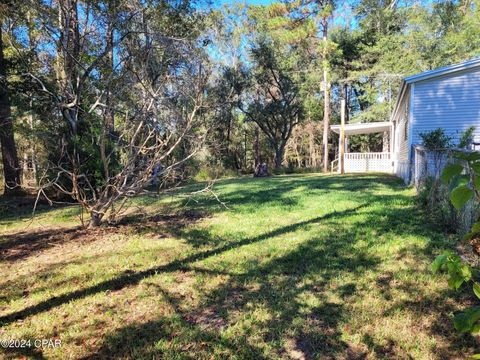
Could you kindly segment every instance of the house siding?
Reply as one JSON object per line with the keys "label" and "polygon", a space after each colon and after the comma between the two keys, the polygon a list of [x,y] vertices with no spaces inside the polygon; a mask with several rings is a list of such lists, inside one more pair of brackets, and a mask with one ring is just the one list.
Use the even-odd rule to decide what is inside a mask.
{"label": "house siding", "polygon": [[[406,181],[408,181],[409,173],[409,169],[408,152],[409,146],[408,135],[405,139],[405,133],[409,131],[407,123],[409,112],[410,90],[403,99],[401,103],[395,119],[392,119],[395,123],[395,174],[400,177]],[[404,128],[407,126],[407,129]]]}
{"label": "house siding", "polygon": [[470,126],[475,126],[474,141],[480,141],[480,68],[474,68],[469,70],[448,75],[417,82],[415,84],[415,89],[413,99],[413,117],[410,121],[412,127],[411,132],[411,145],[421,144],[420,133],[431,131],[439,128],[443,128],[447,134],[453,138],[454,144],[458,144],[459,139],[462,133]]}

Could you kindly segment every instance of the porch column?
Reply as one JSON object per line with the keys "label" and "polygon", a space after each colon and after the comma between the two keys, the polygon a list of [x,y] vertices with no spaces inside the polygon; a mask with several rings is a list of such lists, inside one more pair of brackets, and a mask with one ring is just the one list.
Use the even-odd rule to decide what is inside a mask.
{"label": "porch column", "polygon": [[395,133],[394,124],[393,121],[390,127],[390,144],[389,151],[392,155],[394,151],[394,141]]}
{"label": "porch column", "polygon": [[390,132],[390,147],[389,151],[390,153],[391,169],[392,173],[396,173],[396,159],[394,153],[395,155],[395,145],[396,147],[395,140],[395,123],[393,122],[391,123]]}
{"label": "porch column", "polygon": [[382,152],[384,152],[385,153],[390,151],[390,144],[389,131],[385,131],[383,132],[382,141]]}

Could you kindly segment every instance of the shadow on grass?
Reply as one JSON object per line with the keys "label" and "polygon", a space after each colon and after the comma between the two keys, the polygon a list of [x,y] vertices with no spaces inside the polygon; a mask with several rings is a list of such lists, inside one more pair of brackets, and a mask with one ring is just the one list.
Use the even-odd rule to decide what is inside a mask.
{"label": "shadow on grass", "polygon": [[2,349],[5,353],[9,355],[10,358],[22,359],[26,359],[26,358],[30,359],[41,360],[46,359],[43,355],[40,349],[31,347],[33,348],[25,347],[27,348],[2,348]]}
{"label": "shadow on grass", "polygon": [[[411,294],[411,298],[407,300],[394,301],[392,306],[386,310],[383,316],[390,316],[401,311],[407,311],[414,314],[415,318],[420,318],[423,316],[431,317],[431,321],[428,325],[428,332],[441,340],[437,346],[436,353],[439,359],[449,359],[461,354],[465,355],[466,349],[471,353],[478,353],[478,341],[471,334],[461,334],[454,329],[452,314],[458,311],[459,305],[466,308],[474,305],[476,301],[473,295],[467,293],[454,291],[449,289],[438,291],[435,294],[426,296],[421,289],[413,289],[407,285],[403,288],[405,292]],[[375,343],[373,349],[377,352],[381,354],[385,351],[385,347]],[[389,291],[384,291],[383,294],[387,300],[389,297]]]}
{"label": "shadow on grass", "polygon": [[[229,245],[229,249],[291,232],[311,224],[321,223],[330,229],[298,246],[295,250],[266,262],[253,264],[242,274],[230,273],[224,270],[204,269],[188,265],[197,260],[185,262],[182,270],[215,275],[228,275],[229,281],[212,291],[201,294],[202,303],[187,313],[181,307],[182,298],[175,298],[164,289],[159,289],[173,306],[180,322],[179,329],[161,333],[165,318],[153,322],[156,331],[150,334],[147,343],[133,340],[128,347],[122,347],[142,325],[126,328],[107,336],[98,354],[139,354],[146,358],[166,355],[165,348],[152,348],[152,343],[182,342],[178,351],[184,351],[187,357],[220,351],[224,357],[259,358],[267,351],[261,344],[271,344],[267,354],[269,358],[318,359],[366,359],[372,355],[376,358],[413,358],[395,339],[385,336],[380,343],[368,333],[362,335],[360,345],[350,343],[344,339],[344,329],[354,315],[349,304],[363,295],[355,282],[347,282],[334,291],[342,301],[331,301],[327,295],[336,279],[348,276],[358,279],[373,271],[381,273],[374,286],[385,300],[393,303],[390,309],[379,316],[393,319],[395,313],[406,312],[420,318],[428,315],[432,323],[427,332],[443,343],[437,345],[436,359],[450,358],[467,349],[472,352],[475,346],[473,339],[456,334],[451,324],[446,321],[454,307],[444,302],[452,293],[441,290],[435,297],[429,298],[418,284],[405,282],[394,286],[406,294],[413,300],[395,302],[391,291],[396,274],[377,269],[384,259],[374,255],[369,249],[387,243],[383,235],[408,236],[424,236],[428,239],[422,247],[411,243],[399,252],[398,256],[412,256],[418,261],[429,261],[438,250],[449,245],[447,240],[424,222],[418,209],[412,207],[411,198],[385,195],[370,198],[368,203],[346,211],[335,213],[275,230],[255,238]],[[245,332],[226,339],[223,330],[235,328],[243,317],[249,317],[255,311],[266,311],[265,316],[250,324],[251,332],[255,328],[260,329],[255,347],[249,339],[250,331]],[[362,212],[362,221],[347,226],[343,219]],[[209,237],[208,233],[201,233],[203,243],[217,244],[219,239]],[[388,207],[389,200],[394,200],[405,207]],[[371,210],[377,201],[386,205],[379,210]],[[373,229],[375,236],[368,239],[366,229]],[[321,300],[311,303],[305,297]],[[198,237],[199,233],[191,233],[192,237]],[[309,279],[322,279],[315,283]],[[413,267],[407,271],[419,271]],[[213,250],[219,255],[223,251]],[[426,330],[419,327],[418,332]]]}
{"label": "shadow on grass", "polygon": [[[342,219],[362,210],[366,206],[359,206],[353,211],[349,210],[329,216],[322,217],[322,224],[331,226],[332,230],[312,239],[285,255],[274,259],[264,264],[254,266],[244,274],[236,274],[218,270],[195,268],[187,266],[182,270],[218,275],[229,275],[230,279],[226,284],[209,293],[201,294],[206,299],[203,304],[189,313],[183,312],[177,304],[175,307],[184,327],[192,329],[197,333],[211,334],[212,329],[217,330],[214,337],[202,338],[209,350],[224,346],[219,334],[222,328],[235,325],[236,318],[230,314],[250,312],[253,305],[260,305],[268,311],[269,319],[260,324],[264,341],[278,345],[269,356],[312,359],[321,355],[322,359],[346,358],[353,359],[367,357],[365,351],[342,340],[341,325],[347,323],[350,316],[348,306],[344,303],[324,301],[316,305],[309,306],[302,301],[302,295],[309,294],[316,298],[322,299],[326,297],[326,289],[333,279],[346,275],[360,277],[367,271],[372,271],[380,264],[381,259],[370,254],[367,247],[359,248],[354,240],[357,235],[357,229],[345,230],[342,226]],[[121,344],[127,342],[131,328],[126,334],[123,330],[108,337],[100,352],[114,351]],[[153,349],[142,342],[131,342],[128,351],[139,352],[148,357],[163,354],[161,349]],[[382,223],[375,222],[379,233],[383,232],[400,231],[408,232],[415,229],[399,225],[392,228],[388,222]],[[339,295],[345,300],[355,296],[356,285],[351,283],[338,289]],[[184,329],[174,337],[187,342],[196,343],[196,339],[190,338],[184,333]],[[318,218],[314,221],[298,223],[288,228],[288,233],[311,223],[318,223]],[[171,334],[163,335],[158,333],[150,341],[169,341]],[[377,354],[388,353],[387,348],[375,345],[373,349]],[[368,212],[369,216],[363,226],[370,226],[376,215]],[[321,283],[310,283],[304,280],[312,278],[322,278]],[[238,341],[247,342],[247,337],[239,336]],[[171,303],[180,303],[183,299],[174,299]],[[273,236],[277,236],[284,232],[284,227],[281,233],[277,230]],[[253,289],[248,288],[244,284],[254,284]],[[235,353],[234,348],[228,355],[232,357]],[[401,216],[406,214],[397,211],[396,216]],[[300,317],[302,320],[300,325],[295,325]],[[249,358],[261,358],[257,354]],[[237,344],[237,351],[241,350],[240,344]],[[376,243],[377,239],[372,239],[370,243]],[[163,294],[168,293],[162,289]]]}
{"label": "shadow on grass", "polygon": [[[322,353],[322,359],[335,358],[343,354],[351,359],[362,358],[357,349],[341,339],[340,323],[348,318],[348,309],[341,303],[326,301],[308,308],[300,299],[302,294],[308,293],[321,298],[324,294],[324,288],[332,278],[348,272],[360,275],[367,269],[372,269],[379,263],[379,259],[357,251],[356,257],[348,255],[351,245],[346,241],[335,241],[328,242],[322,237],[310,241],[296,250],[262,265],[255,267],[243,275],[208,269],[186,267],[182,270],[213,275],[229,275],[231,280],[211,293],[201,295],[205,300],[201,306],[187,311],[182,309],[182,298],[174,296],[161,286],[149,284],[157,289],[174,309],[176,315],[170,319],[163,318],[155,321],[123,328],[107,337],[102,346],[91,358],[101,358],[106,354],[122,354],[137,358],[154,358],[158,356],[171,356],[168,350],[153,345],[174,342],[176,347],[174,351],[182,351],[186,357],[195,356],[202,358],[215,354],[221,358],[259,359],[280,357],[311,359]],[[276,345],[268,352],[259,344],[252,343],[248,336],[244,334],[229,336],[222,332],[226,327],[235,326],[237,319],[234,314],[242,313],[246,314],[260,304],[268,313],[267,320],[251,324],[252,328],[261,327],[262,336],[261,340]],[[306,283],[302,280],[321,271],[323,283]],[[256,284],[254,289],[245,288],[245,284]],[[301,326],[295,325],[300,317],[304,320]],[[133,334],[144,334],[137,340]]]}
{"label": "shadow on grass", "polygon": [[[125,327],[107,337],[100,348],[93,354],[83,359],[97,359],[114,358],[118,356],[137,359],[142,358],[154,358],[158,353],[170,358],[177,358],[180,353],[183,358],[190,358],[187,354],[198,355],[202,352],[210,353],[210,358],[214,354],[218,357],[223,358],[234,353],[237,358],[244,359],[267,359],[261,349],[250,343],[245,338],[227,339],[220,334],[219,327],[205,328],[194,323],[189,316],[181,307],[181,301],[159,286],[155,286],[158,292],[162,294],[163,298],[175,311],[174,316],[138,324],[133,324]],[[174,339],[174,346],[169,345]]]}
{"label": "shadow on grass", "polygon": [[[299,200],[304,193],[314,192],[318,195],[332,191],[353,192],[357,197],[360,190],[365,198],[374,197],[376,192],[385,185],[391,190],[399,190],[404,188],[403,182],[396,177],[383,175],[380,182],[378,175],[363,175],[358,175],[335,176],[313,175],[306,176],[296,175],[281,176],[266,178],[246,178],[238,180],[221,180],[213,187],[221,192],[221,201],[236,209],[244,205],[253,208],[268,206],[274,206],[291,210],[299,205]],[[192,204],[196,208],[202,208],[211,212],[225,211],[224,207],[220,205],[215,197],[200,196],[195,200],[199,201]],[[239,183],[244,186],[232,191],[228,190],[229,185],[238,185]],[[188,187],[177,192],[179,194],[185,193],[189,189]],[[303,193],[293,194],[292,191],[300,189]],[[187,200],[184,204],[189,204]]]}
{"label": "shadow on grass", "polygon": [[280,228],[256,237],[249,238],[209,250],[197,253],[182,259],[176,260],[168,264],[142,271],[117,277],[88,288],[57,296],[45,301],[14,313],[0,317],[0,324],[5,325],[14,321],[28,317],[51,309],[57,306],[101,292],[108,290],[118,290],[130,285],[138,284],[143,279],[157,274],[163,272],[174,271],[183,269],[190,264],[248,244],[252,244],[261,241],[290,232],[292,232],[306,225],[320,222],[333,217],[339,217],[354,213],[359,210],[363,206],[359,206],[341,212],[331,213],[316,218]]}
{"label": "shadow on grass", "polygon": [[100,236],[109,235],[117,233],[131,234],[132,233],[140,234],[149,233],[154,233],[163,237],[175,235],[178,235],[183,228],[200,220],[206,216],[206,214],[189,210],[173,215],[156,215],[150,216],[132,215],[125,217],[117,224],[108,226],[108,225],[92,229],[88,229],[81,226],[77,226],[64,229],[51,229],[35,231],[23,231],[12,234],[0,236],[0,261],[17,261],[32,255],[36,255],[41,251],[58,245],[62,245],[69,242],[86,243],[94,241]]}
{"label": "shadow on grass", "polygon": [[[130,324],[107,335],[97,352],[88,358],[121,357],[150,358],[183,354],[187,357],[201,357],[207,354],[223,358],[232,357],[258,359],[266,358],[329,359],[361,359],[373,355],[379,358],[406,358],[410,356],[391,338],[380,344],[371,335],[363,334],[360,347],[345,340],[344,329],[353,315],[349,304],[363,295],[356,282],[350,280],[333,291],[341,301],[332,299],[332,284],[343,277],[361,278],[370,271],[381,272],[374,285],[380,296],[390,302],[395,300],[391,289],[395,274],[381,271],[380,266],[385,259],[375,255],[369,248],[384,245],[388,240],[383,235],[393,235],[405,238],[411,235],[425,236],[425,246],[407,245],[397,256],[413,256],[418,261],[431,259],[437,250],[449,245],[444,237],[425,224],[420,213],[413,207],[411,198],[403,195],[381,195],[375,193],[383,187],[390,190],[400,189],[402,185],[398,179],[386,178],[378,182],[378,177],[305,177],[289,176],[263,180],[257,184],[254,179],[242,179],[248,188],[227,192],[222,199],[236,206],[246,205],[256,207],[265,204],[290,207],[296,206],[297,199],[289,193],[302,186],[302,191],[343,191],[355,193],[355,200],[361,205],[276,229],[260,235],[231,242],[199,229],[179,229],[181,237],[198,245],[216,245],[213,249],[198,252],[165,265],[138,272],[121,275],[88,288],[57,296],[19,311],[0,317],[0,323],[7,324],[104,291],[121,289],[163,272],[183,271],[228,276],[228,280],[219,287],[201,295],[202,302],[186,312],[181,305],[184,300],[158,285],[158,290],[174,310],[174,315],[142,323]],[[315,224],[328,225],[327,229],[309,239],[290,252],[261,263],[255,261],[241,274],[231,273],[224,269],[205,269],[193,267],[193,263],[245,246],[296,231]],[[405,283],[402,289],[412,300],[395,302],[382,316],[386,318],[399,311],[406,311],[422,317],[428,310],[431,314],[430,334],[443,339],[447,345],[438,352],[439,358],[448,358],[456,354],[459,348],[473,346],[468,341],[459,345],[452,344],[457,339],[452,328],[438,327],[445,320],[452,308],[444,306],[445,293],[439,293],[437,298],[427,299],[423,290]],[[249,316],[256,310],[265,312],[265,316],[252,321],[249,327],[260,329],[253,339],[249,338],[250,330],[232,335],[222,330],[234,328],[241,320],[238,315]],[[220,209],[214,199],[205,198],[198,205],[214,212]],[[238,184],[238,180],[227,180],[218,185],[227,187],[230,182]],[[359,213],[362,221],[345,220]]]}
{"label": "shadow on grass", "polygon": [[[0,224],[2,224],[11,221],[26,220],[32,217],[32,211],[33,211],[36,198],[33,196],[16,197],[4,196],[0,196]],[[56,209],[62,209],[66,210],[65,217],[78,215],[80,211],[79,207],[74,202],[70,203],[55,204],[55,206],[51,206],[47,201],[41,199],[37,205],[35,215],[44,215]]]}

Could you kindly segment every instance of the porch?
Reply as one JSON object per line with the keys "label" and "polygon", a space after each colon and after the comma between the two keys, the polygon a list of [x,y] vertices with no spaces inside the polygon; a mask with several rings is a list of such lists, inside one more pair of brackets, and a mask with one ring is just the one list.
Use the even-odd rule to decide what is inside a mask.
{"label": "porch", "polygon": [[[331,171],[341,173],[354,173],[375,172],[394,173],[393,140],[393,124],[390,122],[375,122],[373,123],[365,123],[336,125],[332,125],[331,130],[340,135],[339,144],[339,156],[331,164]],[[388,143],[383,145],[388,151],[360,153],[362,152],[348,152],[348,136],[366,134],[370,133],[388,133]]]}

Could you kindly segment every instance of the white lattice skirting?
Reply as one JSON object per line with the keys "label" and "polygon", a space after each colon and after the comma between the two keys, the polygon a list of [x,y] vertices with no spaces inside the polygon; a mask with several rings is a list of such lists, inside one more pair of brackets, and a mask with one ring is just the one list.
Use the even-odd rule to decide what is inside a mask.
{"label": "white lattice skirting", "polygon": [[387,152],[380,153],[344,153],[345,165],[345,172],[359,173],[362,172],[380,172],[393,173],[393,161],[391,153]]}

